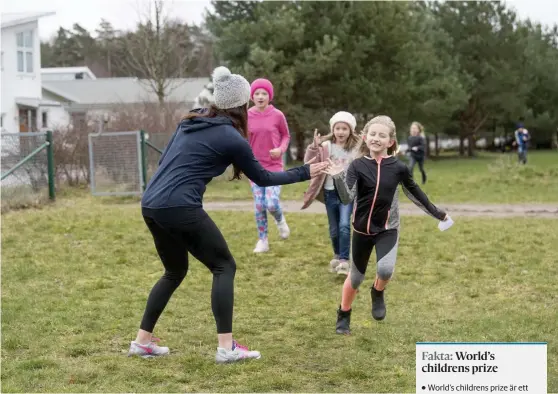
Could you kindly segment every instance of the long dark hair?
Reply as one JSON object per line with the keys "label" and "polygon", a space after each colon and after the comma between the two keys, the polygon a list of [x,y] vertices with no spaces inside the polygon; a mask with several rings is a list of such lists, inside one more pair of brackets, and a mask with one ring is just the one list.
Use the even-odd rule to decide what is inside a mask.
{"label": "long dark hair", "polygon": [[[182,119],[204,118],[227,117],[232,121],[233,125],[242,136],[246,139],[248,138],[248,119],[247,106],[245,105],[229,109],[222,109],[218,108],[214,105],[211,105],[208,110],[202,112],[192,111]],[[237,166],[233,165],[233,177],[229,180],[241,179],[242,172]]]}

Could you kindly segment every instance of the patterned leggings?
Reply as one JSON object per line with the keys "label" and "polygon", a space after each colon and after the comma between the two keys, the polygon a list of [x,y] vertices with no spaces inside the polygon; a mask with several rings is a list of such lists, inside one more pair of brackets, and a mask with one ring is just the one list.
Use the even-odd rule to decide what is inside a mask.
{"label": "patterned leggings", "polygon": [[283,214],[279,200],[280,196],[281,186],[261,187],[250,181],[252,191],[254,198],[255,216],[258,232],[259,239],[265,240],[268,236],[268,227],[267,212],[268,210],[278,223],[283,219]]}

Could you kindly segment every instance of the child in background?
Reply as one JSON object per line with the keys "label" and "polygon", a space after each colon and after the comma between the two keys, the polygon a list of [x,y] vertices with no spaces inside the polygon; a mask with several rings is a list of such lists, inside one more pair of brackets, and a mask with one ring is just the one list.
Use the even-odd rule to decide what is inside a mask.
{"label": "child in background", "polygon": [[422,184],[425,184],[427,179],[426,173],[424,169],[424,162],[426,154],[426,140],[424,134],[424,127],[420,123],[415,121],[411,124],[410,131],[410,135],[407,140],[408,146],[408,151],[410,155],[410,161],[409,166],[411,174],[413,175],[415,165],[418,164],[422,177]]}
{"label": "child in background", "polygon": [[[302,209],[309,207],[315,199],[325,204],[329,223],[329,233],[333,248],[334,256],[330,263],[330,272],[348,275],[350,267],[350,224],[354,202],[342,203],[336,190],[332,177],[324,173],[323,175],[312,180],[308,189],[304,196],[304,204]],[[303,160],[307,162],[314,158],[319,161],[325,161],[329,160],[341,166],[346,170],[358,153],[361,139],[355,134],[356,120],[354,116],[347,112],[342,111],[336,113],[330,120],[330,133],[322,138],[315,129],[314,142],[308,146]]]}
{"label": "child in background", "polygon": [[343,286],[341,303],[337,312],[336,333],[341,334],[350,334],[350,320],[353,301],[364,278],[373,248],[376,248],[377,267],[375,280],[371,289],[372,307],[372,317],[376,320],[383,320],[386,315],[384,296],[385,287],[393,275],[397,254],[399,234],[398,187],[402,183],[404,193],[418,206],[431,216],[439,220],[439,229],[443,231],[450,227],[453,223],[446,213],[433,205],[414,180],[408,167],[396,158],[398,150],[395,124],[388,116],[377,116],[368,122],[364,128],[364,138],[365,144],[361,145],[360,157],[354,160],[346,171],[341,165],[333,165],[324,172],[333,177],[336,188],[343,203],[355,202],[353,225],[352,255],[353,261],[350,272]]}
{"label": "child in background", "polygon": [[[249,142],[255,156],[265,170],[279,172],[284,170],[283,161],[283,155],[287,151],[290,140],[290,135],[287,122],[284,114],[269,103],[273,100],[274,92],[272,83],[266,79],[257,79],[252,83],[250,96],[255,105],[248,110],[248,120]],[[255,216],[259,239],[253,253],[263,253],[269,251],[267,211],[273,216],[276,222],[281,238],[286,239],[290,236],[290,230],[285,219],[280,202],[281,186],[274,186],[262,187],[251,181],[251,188],[254,198]]]}
{"label": "child in background", "polygon": [[515,142],[518,147],[518,155],[519,163],[527,164],[527,145],[530,138],[528,130],[524,127],[523,123],[519,123],[517,128],[514,134],[515,138]]}

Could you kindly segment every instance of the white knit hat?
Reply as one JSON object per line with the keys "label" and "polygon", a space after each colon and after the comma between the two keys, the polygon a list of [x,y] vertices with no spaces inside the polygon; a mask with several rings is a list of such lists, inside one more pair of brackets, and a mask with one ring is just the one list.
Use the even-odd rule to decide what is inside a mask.
{"label": "white knit hat", "polygon": [[347,124],[348,124],[351,129],[351,132],[354,132],[356,127],[356,123],[357,123],[355,118],[351,113],[343,111],[340,111],[333,115],[333,116],[330,120],[330,128],[333,133],[333,129],[336,123],[343,122]]}
{"label": "white knit hat", "polygon": [[214,89],[213,93],[215,105],[221,109],[229,109],[246,105],[250,99],[250,84],[242,75],[232,74],[228,68],[221,66],[215,69],[212,74]]}

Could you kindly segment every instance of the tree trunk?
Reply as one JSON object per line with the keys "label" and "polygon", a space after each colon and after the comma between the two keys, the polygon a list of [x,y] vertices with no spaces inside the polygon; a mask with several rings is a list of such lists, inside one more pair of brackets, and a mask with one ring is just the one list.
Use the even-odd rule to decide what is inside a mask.
{"label": "tree trunk", "polygon": [[474,156],[475,142],[474,135],[473,133],[469,133],[468,136],[468,144],[467,151],[468,157],[472,157]]}
{"label": "tree trunk", "polygon": [[439,138],[438,133],[436,133],[434,134],[435,138],[435,156],[438,157],[439,155]]}
{"label": "tree trunk", "polygon": [[464,136],[462,133],[460,133],[459,138],[460,138],[459,153],[460,156],[464,156],[465,155],[464,142],[465,137]]}
{"label": "tree trunk", "polygon": [[165,90],[163,86],[158,86],[156,92],[158,99],[160,105],[163,106],[165,102]]}

